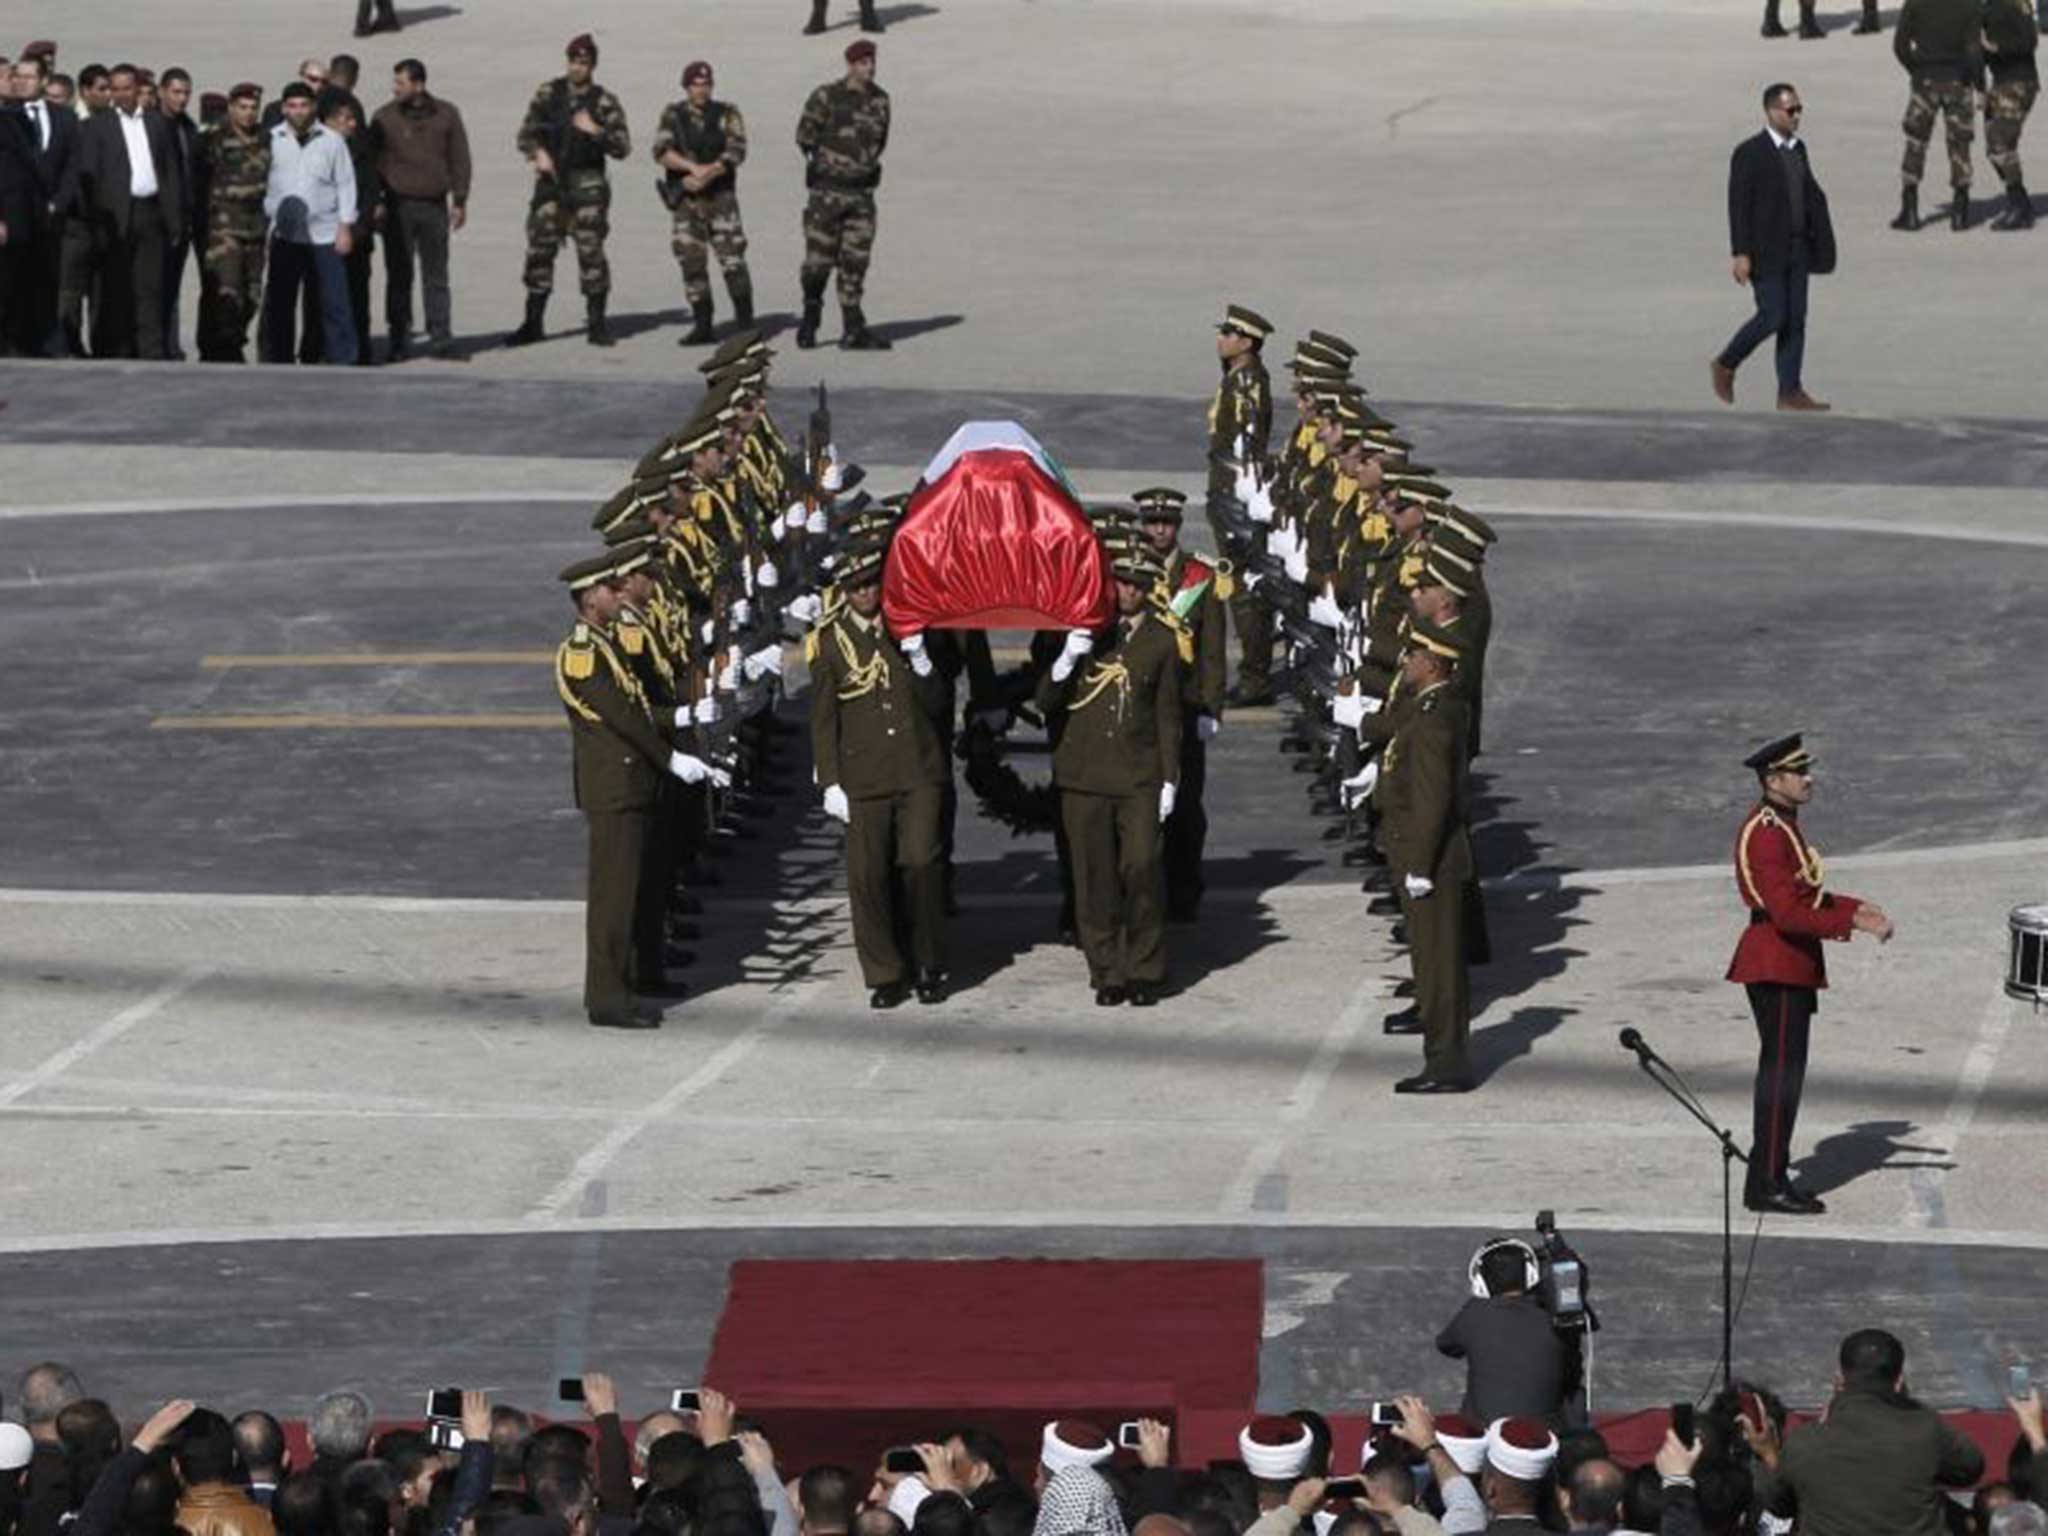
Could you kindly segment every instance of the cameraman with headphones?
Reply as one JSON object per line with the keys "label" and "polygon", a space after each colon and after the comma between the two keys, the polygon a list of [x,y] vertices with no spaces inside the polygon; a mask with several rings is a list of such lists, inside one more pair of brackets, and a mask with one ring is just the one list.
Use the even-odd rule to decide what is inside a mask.
{"label": "cameraman with headphones", "polygon": [[1536,1251],[1528,1244],[1510,1236],[1489,1240],[1474,1256],[1468,1270],[1472,1296],[1436,1338],[1442,1355],[1467,1361],[1467,1382],[1460,1412],[1479,1425],[1521,1415],[1560,1427],[1566,1424],[1574,1360],[1551,1315],[1536,1293],[1543,1273]]}

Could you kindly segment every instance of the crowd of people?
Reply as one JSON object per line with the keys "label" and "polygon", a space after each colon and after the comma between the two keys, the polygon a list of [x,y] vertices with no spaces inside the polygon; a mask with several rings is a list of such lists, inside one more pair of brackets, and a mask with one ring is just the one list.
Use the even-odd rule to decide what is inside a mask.
{"label": "crowd of people", "polygon": [[352,1389],[324,1394],[306,1412],[303,1461],[276,1415],[254,1408],[231,1418],[187,1399],[166,1403],[133,1428],[60,1362],[30,1367],[0,1428],[0,1536],[1127,1536],[1471,1536],[1536,1531],[1721,1536],[2042,1536],[2048,1517],[2032,1499],[2035,1463],[2048,1446],[2038,1392],[2010,1404],[2021,1433],[2002,1476],[1986,1482],[1983,1452],[1907,1393],[1900,1342],[1880,1330],[1860,1330],[1842,1342],[1836,1392],[1818,1420],[1794,1424],[1770,1390],[1738,1380],[1689,1419],[1675,1418],[1650,1463],[1624,1467],[1599,1432],[1524,1411],[1484,1421],[1466,1410],[1438,1413],[1412,1394],[1382,1404],[1356,1466],[1333,1462],[1330,1422],[1314,1410],[1250,1417],[1237,1434],[1237,1456],[1194,1466],[1177,1456],[1173,1426],[1150,1418],[1109,1427],[1066,1417],[1044,1424],[1033,1465],[1016,1465],[1003,1440],[983,1427],[934,1425],[929,1442],[874,1449],[875,1464],[791,1466],[778,1458],[766,1423],[709,1386],[630,1425],[611,1376],[592,1372],[578,1381],[586,1422],[548,1421],[475,1390],[430,1394],[428,1419],[379,1430],[371,1401]]}
{"label": "crowd of people", "polygon": [[[373,251],[383,242],[388,362],[423,354],[454,357],[450,240],[467,222],[472,156],[460,109],[429,89],[426,63],[409,57],[394,64],[390,100],[371,114],[356,94],[362,65],[354,55],[307,59],[273,99],[253,80],[198,94],[186,68],[90,63],[73,75],[58,69],[58,43],[39,38],[0,68],[0,356],[182,359],[180,301],[188,262],[199,272],[198,350],[202,361],[243,362],[255,323],[260,361],[370,365],[379,360],[372,338]],[[582,33],[567,44],[563,73],[538,87],[515,141],[534,178],[526,217],[525,316],[505,344],[541,341],[559,251],[574,246],[591,344],[610,347],[609,164],[632,153],[632,131],[618,97],[594,81],[599,45]],[[889,128],[889,95],[875,82],[876,44],[864,37],[845,49],[846,75],[811,92],[796,127],[806,169],[799,346],[816,346],[827,284],[836,278],[845,321],[841,346],[885,350],[890,341],[867,326],[861,302],[876,229],[875,193]],[[683,96],[664,107],[651,149],[692,322],[684,346],[715,342],[709,262],[721,265],[739,331],[753,325],[753,289],[736,186],[747,151],[746,121],[735,105],[714,99],[712,65],[696,59],[682,71]],[[424,341],[414,334],[414,286],[422,289]],[[881,30],[869,5],[863,25]]]}

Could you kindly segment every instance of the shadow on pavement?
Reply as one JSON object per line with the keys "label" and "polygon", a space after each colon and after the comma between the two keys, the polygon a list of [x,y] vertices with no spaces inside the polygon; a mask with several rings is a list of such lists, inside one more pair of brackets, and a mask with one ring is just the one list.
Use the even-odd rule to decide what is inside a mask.
{"label": "shadow on pavement", "polygon": [[[1950,1154],[1948,1148],[1910,1145],[1903,1139],[1918,1129],[1913,1121],[1901,1119],[1856,1122],[1821,1139],[1794,1167],[1797,1182],[1804,1188],[1819,1194],[1831,1193],[1871,1173],[1890,1170],[1907,1171],[1919,1169],[1949,1171],[1958,1167],[1954,1161],[1934,1161]],[[1898,1154],[1912,1154],[1920,1161],[1893,1161]]]}

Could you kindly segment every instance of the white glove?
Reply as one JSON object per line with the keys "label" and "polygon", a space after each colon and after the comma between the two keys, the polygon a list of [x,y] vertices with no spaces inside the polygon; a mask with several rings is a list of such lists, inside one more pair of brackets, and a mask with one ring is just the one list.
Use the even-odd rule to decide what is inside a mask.
{"label": "white glove", "polygon": [[716,631],[715,621],[707,618],[700,624],[700,635],[702,643],[709,645],[713,642]]}
{"label": "white glove", "polygon": [[1254,495],[1260,489],[1257,477],[1250,463],[1239,463],[1234,478],[1234,495],[1239,503],[1248,507]]}
{"label": "white glove", "polygon": [[1162,823],[1169,819],[1173,811],[1176,798],[1176,785],[1170,782],[1161,783],[1159,798],[1159,819]]}
{"label": "white glove", "polygon": [[825,788],[822,796],[823,808],[827,815],[845,824],[850,823],[850,806],[847,795],[841,786],[835,783]]}
{"label": "white glove", "polygon": [[1257,486],[1246,503],[1247,514],[1253,522],[1270,525],[1273,521],[1275,509],[1270,494],[1264,486]]}
{"label": "white glove", "polygon": [[721,717],[722,712],[713,694],[708,693],[695,704],[694,713],[695,722],[699,725],[708,727],[716,724]]}
{"label": "white glove", "polygon": [[1384,698],[1361,695],[1362,703],[1362,713],[1367,716],[1375,715],[1381,711],[1384,705]]}
{"label": "white glove", "polygon": [[1198,740],[1206,743],[1214,738],[1221,730],[1221,723],[1215,716],[1204,713],[1197,716],[1195,724]]}
{"label": "white glove", "polygon": [[1426,898],[1432,894],[1434,887],[1432,879],[1414,874],[1404,875],[1403,889],[1410,899]]}
{"label": "white glove", "polygon": [[1052,664],[1051,673],[1052,680],[1056,683],[1064,682],[1071,674],[1081,658],[1089,654],[1093,647],[1093,635],[1091,631],[1077,628],[1070,630],[1062,651]]}
{"label": "white glove", "polygon": [[1306,548],[1297,537],[1291,549],[1283,558],[1284,569],[1289,578],[1297,583],[1305,582],[1308,572]]}
{"label": "white glove", "polygon": [[1364,707],[1365,696],[1358,693],[1345,694],[1339,693],[1332,700],[1331,705],[1333,722],[1341,728],[1356,730],[1362,722],[1367,712]]}
{"label": "white glove", "polygon": [[728,611],[729,622],[736,627],[745,628],[751,621],[751,605],[748,599],[740,598],[734,600],[730,605]]}
{"label": "white glove", "polygon": [[721,668],[717,676],[716,685],[717,691],[730,694],[736,693],[739,685],[739,663],[729,660]]}
{"label": "white glove", "polygon": [[700,758],[679,751],[671,752],[668,764],[668,771],[683,783],[692,784],[703,782],[709,775],[711,770]]}
{"label": "white glove", "polygon": [[1377,782],[1380,769],[1377,760],[1369,763],[1355,775],[1340,783],[1340,795],[1346,807],[1354,807],[1369,798]]}
{"label": "white glove", "polygon": [[829,521],[827,512],[822,505],[811,511],[804,521],[803,526],[806,533],[813,535],[825,535],[829,530]]}
{"label": "white glove", "polygon": [[690,726],[694,721],[694,713],[693,706],[685,704],[676,708],[674,712],[674,725],[678,730]]}
{"label": "white glove", "polygon": [[799,500],[791,503],[785,510],[781,519],[782,526],[788,532],[796,532],[805,529],[809,513],[803,501]]}
{"label": "white glove", "polygon": [[782,649],[778,643],[761,647],[746,657],[741,665],[748,681],[756,681],[769,674],[781,675],[783,662]]}
{"label": "white glove", "polygon": [[721,789],[729,788],[732,782],[730,772],[725,769],[714,764],[708,766],[707,770],[710,783],[715,787]]}
{"label": "white glove", "polygon": [[775,589],[779,583],[779,573],[776,566],[771,562],[764,561],[755,574],[755,584],[758,589]]}
{"label": "white glove", "polygon": [[820,486],[824,490],[835,493],[840,489],[843,482],[843,468],[837,456],[836,445],[827,444],[826,457],[818,478]]}
{"label": "white glove", "polygon": [[1280,525],[1271,528],[1266,537],[1266,552],[1285,562],[1297,546],[1298,538],[1291,525]]}
{"label": "white glove", "polygon": [[929,677],[935,666],[927,653],[924,633],[920,631],[903,638],[901,645],[914,674],[920,677]]}
{"label": "white glove", "polygon": [[788,615],[799,623],[807,625],[814,624],[822,615],[822,599],[815,594],[805,593],[791,600],[785,610]]}
{"label": "white glove", "polygon": [[1335,630],[1342,628],[1344,614],[1332,595],[1325,592],[1317,595],[1309,604],[1308,617],[1313,622]]}

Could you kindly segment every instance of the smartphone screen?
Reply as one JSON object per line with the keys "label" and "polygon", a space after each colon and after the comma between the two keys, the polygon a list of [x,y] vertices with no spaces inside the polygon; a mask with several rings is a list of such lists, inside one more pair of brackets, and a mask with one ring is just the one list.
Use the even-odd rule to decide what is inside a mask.
{"label": "smartphone screen", "polygon": [[1353,1477],[1333,1480],[1327,1483],[1325,1489],[1325,1499],[1340,1500],[1358,1499],[1366,1496],[1364,1479]]}
{"label": "smartphone screen", "polygon": [[1397,1427],[1402,1421],[1398,1406],[1391,1402],[1376,1401],[1372,1404],[1370,1421],[1375,1427],[1384,1428]]}
{"label": "smartphone screen", "polygon": [[2032,1390],[2029,1367],[2025,1362],[2011,1364],[2008,1373],[2008,1396],[2013,1399],[2025,1399]]}
{"label": "smartphone screen", "polygon": [[672,1393],[671,1404],[672,1411],[680,1413],[694,1413],[700,1411],[700,1395],[697,1389],[677,1389]]}
{"label": "smartphone screen", "polygon": [[425,1417],[431,1420],[459,1421],[462,1415],[461,1389],[436,1389],[428,1393]]}
{"label": "smartphone screen", "polygon": [[1136,1448],[1141,1444],[1138,1421],[1126,1421],[1119,1425],[1118,1436],[1118,1445],[1129,1448]]}
{"label": "smartphone screen", "polygon": [[585,1402],[585,1394],[582,1380],[578,1377],[567,1377],[558,1379],[558,1399],[565,1402]]}
{"label": "smartphone screen", "polygon": [[884,1469],[892,1473],[921,1473],[924,1469],[923,1459],[915,1449],[910,1447],[897,1447],[888,1451],[884,1460]]}
{"label": "smartphone screen", "polygon": [[1680,1441],[1689,1447],[1695,1443],[1695,1411],[1692,1403],[1674,1403],[1671,1408],[1672,1429]]}

